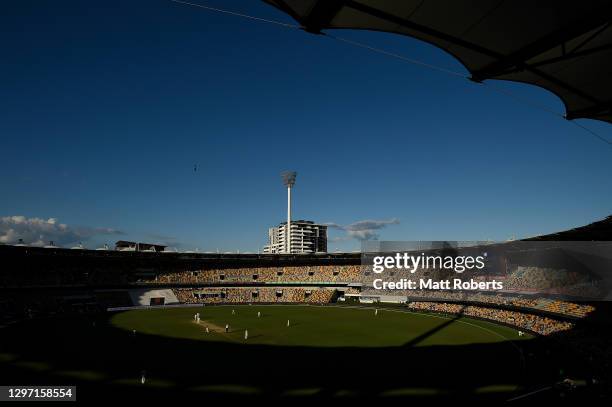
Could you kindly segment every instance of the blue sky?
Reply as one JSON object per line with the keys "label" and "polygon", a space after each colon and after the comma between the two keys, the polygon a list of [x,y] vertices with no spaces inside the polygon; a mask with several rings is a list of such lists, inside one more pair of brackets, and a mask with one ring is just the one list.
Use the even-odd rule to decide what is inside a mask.
{"label": "blue sky", "polygon": [[[5,3],[0,20],[2,59],[0,63],[0,135],[2,142],[0,166],[0,236],[15,222],[5,217],[20,215],[26,220],[14,232],[39,227],[31,218],[52,219],[77,232],[61,239],[78,238],[93,246],[120,238],[167,242],[185,248],[255,251],[265,244],[267,228],[285,219],[286,201],[279,173],[290,168],[298,172],[293,211],[295,217],[347,226],[363,220],[387,221],[371,231],[384,240],[451,240],[504,239],[552,232],[589,223],[612,213],[612,148],[571,124],[479,85],[322,37],[276,26],[180,5],[164,0],[45,1],[24,0]],[[379,33],[346,31],[336,34],[463,73],[461,65],[442,51],[408,38]],[[282,21],[290,21],[285,15],[259,1],[210,1],[200,3]],[[498,83],[521,97],[562,112],[561,102],[546,91],[525,85]],[[360,244],[343,229],[333,229],[329,249],[354,250]],[[581,122],[612,140],[612,126],[594,121]]]}

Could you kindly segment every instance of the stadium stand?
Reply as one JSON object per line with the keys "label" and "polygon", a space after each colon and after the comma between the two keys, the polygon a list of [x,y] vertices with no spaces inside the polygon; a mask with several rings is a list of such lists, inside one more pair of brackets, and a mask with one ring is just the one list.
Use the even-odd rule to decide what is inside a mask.
{"label": "stadium stand", "polygon": [[331,302],[336,294],[336,290],[330,289],[311,287],[298,288],[292,287],[278,287],[274,288],[208,288],[204,289],[184,288],[178,288],[173,290],[181,303],[192,304],[249,303],[313,303],[322,304]]}
{"label": "stadium stand", "polygon": [[413,310],[435,312],[449,314],[466,316],[494,321],[509,325],[542,335],[548,335],[571,329],[575,326],[571,322],[561,321],[546,317],[515,311],[503,310],[483,307],[453,303],[433,302],[410,302],[407,307]]}
{"label": "stadium stand", "polygon": [[[278,256],[272,258],[261,255],[188,255],[133,252],[103,252],[87,250],[45,249],[25,247],[0,246],[0,250],[11,266],[0,275],[0,288],[7,290],[55,289],[72,290],[73,295],[89,297],[88,307],[95,305],[101,308],[132,305],[150,305],[152,297],[163,298],[166,305],[176,302],[194,302],[172,293],[181,287],[195,292],[218,287],[235,288],[230,301],[263,302],[267,297],[273,302],[291,302],[287,298],[302,298],[302,293],[309,290],[314,292],[314,297],[303,295],[304,301],[322,303],[327,295],[318,299],[318,287],[334,290],[340,295],[360,295],[364,270],[358,254],[293,257],[289,259]],[[415,300],[464,302],[475,305],[492,305],[523,310],[532,309],[542,313],[562,315],[573,318],[583,318],[593,311],[594,306],[565,300],[558,300],[510,292],[498,294],[451,291],[423,291],[409,292],[409,298]],[[531,277],[541,278],[542,272],[532,268],[520,267],[506,279],[522,288]],[[577,277],[571,273],[562,273],[564,277],[545,279],[548,284],[567,285],[569,279],[575,282]],[[268,297],[269,286],[289,291],[281,297]],[[54,298],[54,304],[74,303],[55,294],[47,297]],[[151,290],[164,290],[164,294],[140,296]],[[252,298],[252,287],[262,293],[259,298]],[[128,294],[140,290],[136,298]],[[289,290],[298,286],[303,290]],[[199,299],[201,303],[213,299]],[[373,294],[365,290],[364,295]],[[543,271],[552,274],[552,270]]]}
{"label": "stadium stand", "polygon": [[280,284],[287,283],[347,283],[360,280],[361,266],[357,265],[346,265],[324,266],[273,267],[229,268],[206,269],[171,273],[158,276],[153,280],[149,278],[142,278],[137,281],[145,283],[168,284],[221,283],[276,283]]}

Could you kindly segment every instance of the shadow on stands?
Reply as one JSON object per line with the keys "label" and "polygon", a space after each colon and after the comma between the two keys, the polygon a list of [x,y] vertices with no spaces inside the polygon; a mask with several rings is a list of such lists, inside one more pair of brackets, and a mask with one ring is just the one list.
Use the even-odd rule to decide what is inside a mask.
{"label": "shadow on stands", "polygon": [[[463,399],[502,401],[540,390],[568,378],[588,379],[584,386],[571,389],[555,386],[549,390],[535,393],[527,398],[547,400],[563,396],[583,400],[596,397],[595,386],[590,380],[590,367],[573,357],[553,338],[537,338],[533,340],[450,346],[417,346],[422,340],[442,329],[453,321],[446,321],[432,331],[400,347],[378,348],[310,348],[206,342],[130,333],[110,325],[111,313],[95,316],[66,316],[26,321],[3,329],[0,345],[0,376],[5,384],[35,385],[74,384],[78,386],[78,399],[83,400],[116,400],[119,393],[122,400],[182,400],[186,398],[259,396],[268,397],[313,395],[322,397],[335,396],[375,397],[384,396],[434,397],[452,400]],[[520,347],[527,364],[521,364],[515,348]],[[139,383],[145,371],[146,385]]]}

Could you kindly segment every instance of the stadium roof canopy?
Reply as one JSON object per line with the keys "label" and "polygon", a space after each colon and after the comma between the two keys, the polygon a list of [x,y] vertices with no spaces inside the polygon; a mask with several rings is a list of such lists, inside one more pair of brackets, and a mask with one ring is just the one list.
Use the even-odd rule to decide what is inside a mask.
{"label": "stadium roof canopy", "polygon": [[542,87],[556,94],[564,102],[567,119],[588,118],[612,122],[612,0],[561,1],[557,0],[438,0],[263,0],[292,16],[306,32],[319,33],[327,29],[358,29],[389,32],[410,36],[430,43],[448,52],[460,61],[470,73],[472,80],[500,79],[527,83]]}
{"label": "stadium roof canopy", "polygon": [[546,235],[525,239],[523,240],[567,241],[612,241],[612,216],[609,216],[604,219],[587,225],[564,231]]}

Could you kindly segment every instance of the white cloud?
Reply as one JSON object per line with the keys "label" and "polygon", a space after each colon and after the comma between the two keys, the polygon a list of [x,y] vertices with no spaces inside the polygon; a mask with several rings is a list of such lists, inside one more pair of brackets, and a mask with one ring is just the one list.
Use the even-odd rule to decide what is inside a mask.
{"label": "white cloud", "polygon": [[363,220],[352,223],[348,225],[340,225],[336,223],[328,223],[326,224],[329,228],[342,230],[346,232],[348,237],[360,240],[376,240],[379,236],[378,231],[390,225],[399,224],[399,220],[395,218],[387,220]]}
{"label": "white cloud", "polygon": [[17,243],[19,239],[23,239],[24,243],[35,246],[40,246],[48,244],[52,240],[57,246],[62,246],[76,243],[82,241],[86,241],[91,238],[98,235],[120,235],[124,232],[109,228],[72,227],[60,222],[55,218],[41,219],[43,218],[28,218],[24,216],[7,216],[5,217],[0,217],[0,243],[12,244]]}

